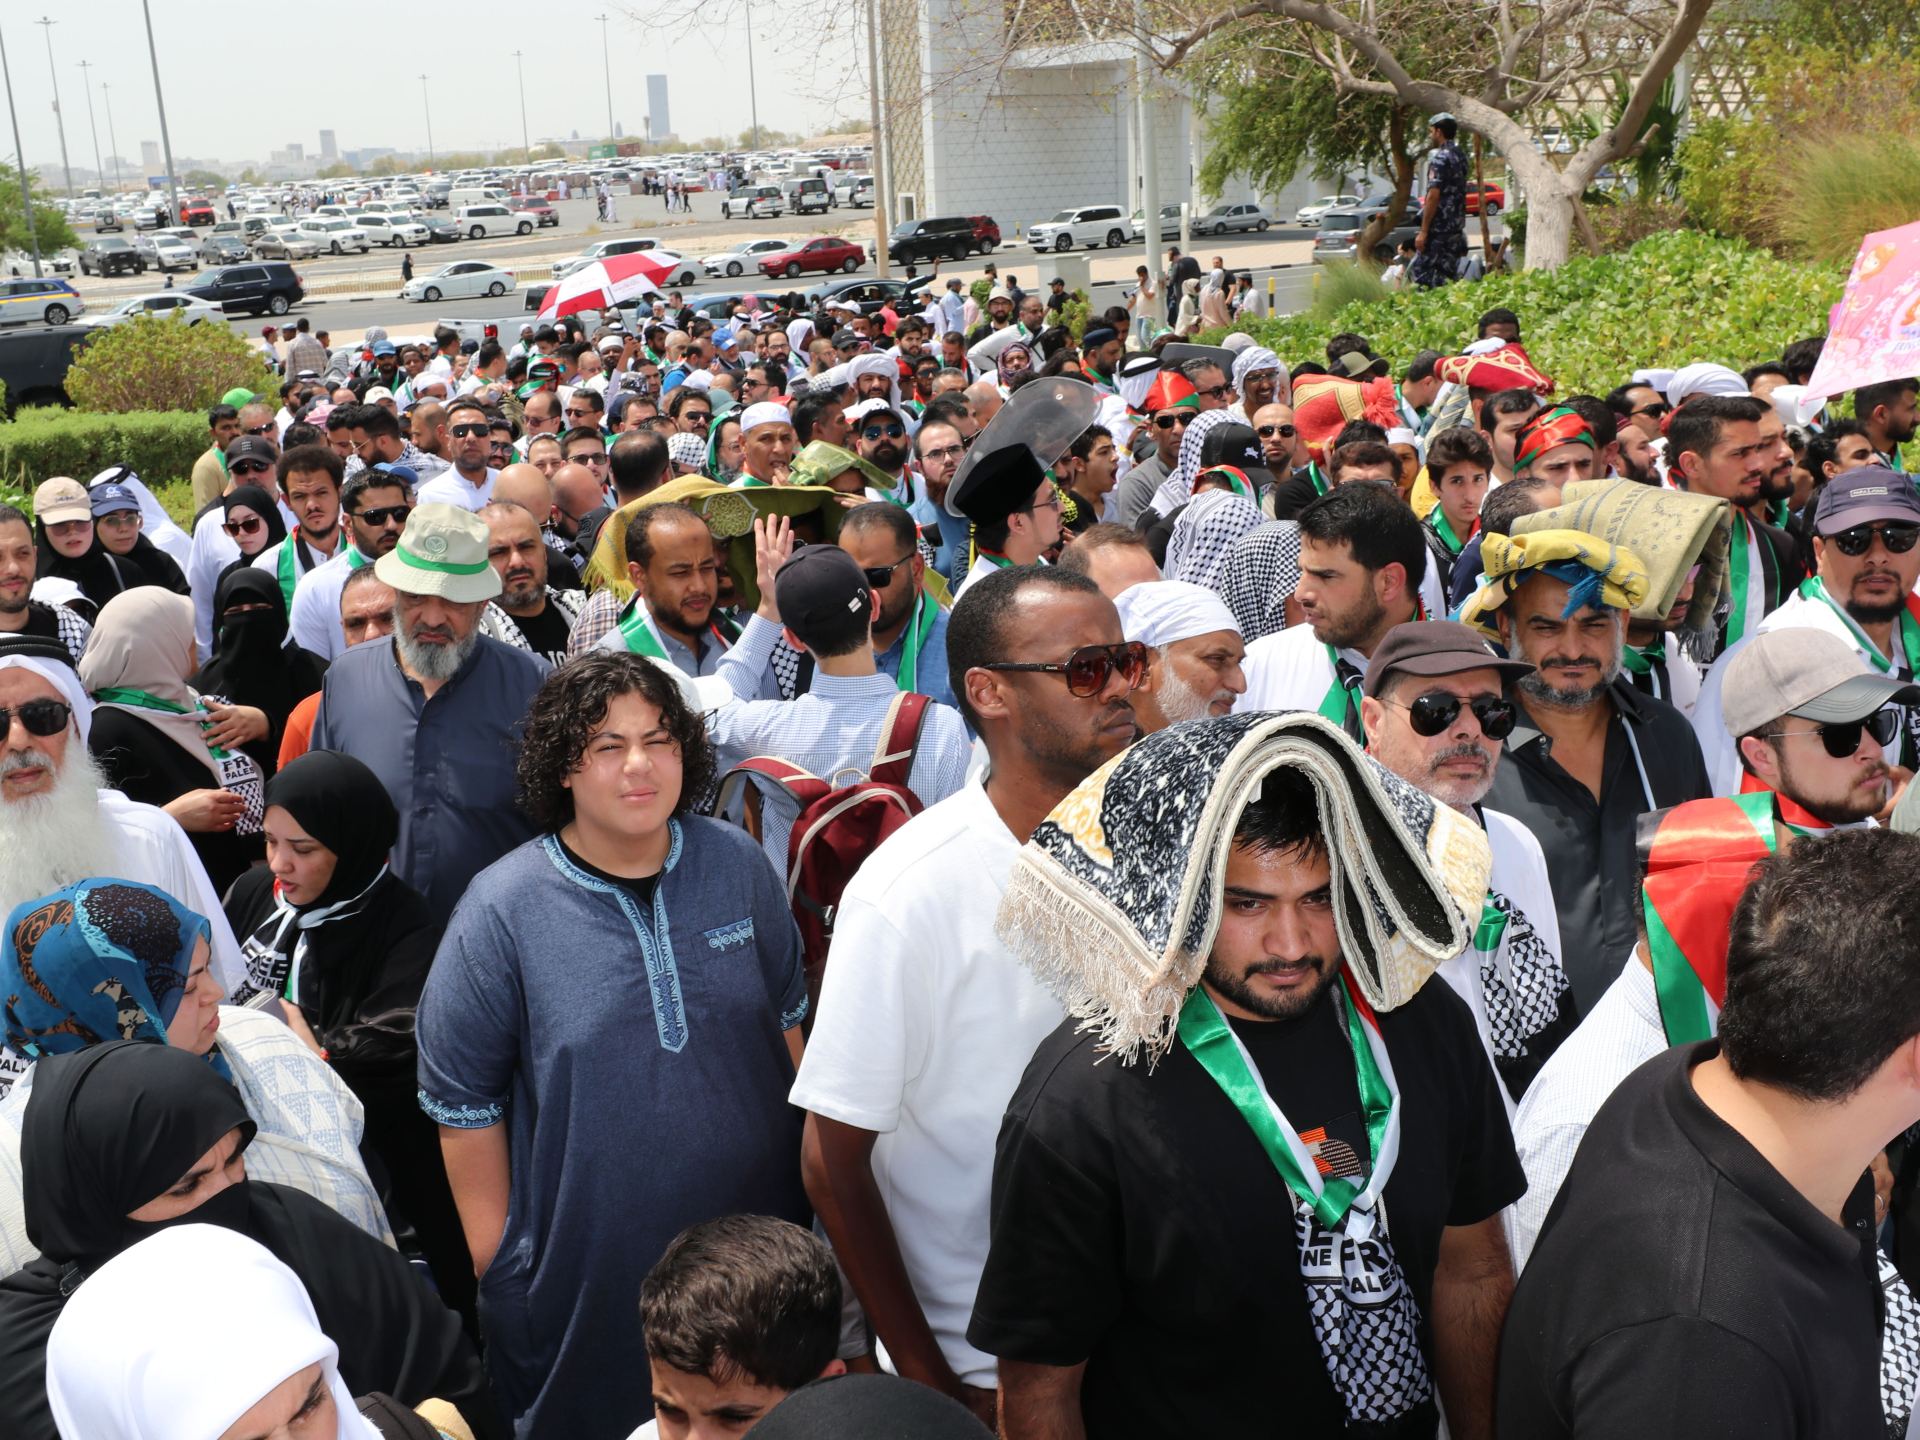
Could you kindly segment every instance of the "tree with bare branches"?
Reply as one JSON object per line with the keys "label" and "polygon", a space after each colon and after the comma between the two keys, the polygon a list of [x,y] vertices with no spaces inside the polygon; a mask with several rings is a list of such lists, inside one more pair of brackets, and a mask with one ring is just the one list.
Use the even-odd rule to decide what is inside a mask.
{"label": "tree with bare branches", "polygon": [[[1177,0],[1148,12],[1146,40],[1169,70],[1249,31],[1270,32],[1275,21],[1290,22],[1297,49],[1326,71],[1341,95],[1389,98],[1421,112],[1451,112],[1464,128],[1483,136],[1511,167],[1527,195],[1526,259],[1530,268],[1554,268],[1566,260],[1575,224],[1585,222],[1579,198],[1604,167],[1634,151],[1662,87],[1698,34],[1714,0],[1341,0],[1247,0],[1195,9]],[[1626,101],[1612,121],[1558,164],[1525,120],[1549,112],[1585,83],[1628,77]],[[1448,75],[1424,58],[1437,24],[1444,31],[1457,75]]]}

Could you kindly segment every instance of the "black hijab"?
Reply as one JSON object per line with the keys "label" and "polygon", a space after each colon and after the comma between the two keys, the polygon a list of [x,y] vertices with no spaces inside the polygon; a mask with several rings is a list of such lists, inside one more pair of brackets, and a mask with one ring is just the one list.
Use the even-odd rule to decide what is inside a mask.
{"label": "black hijab", "polygon": [[115,595],[137,583],[135,568],[104,550],[99,543],[97,533],[89,550],[77,558],[66,557],[53,545],[43,522],[36,518],[34,525],[36,544],[35,579],[59,578],[71,581],[95,608],[102,606]]}
{"label": "black hijab", "polygon": [[[257,706],[269,716],[271,753],[261,766],[268,773],[287,717],[298,701],[320,689],[325,664],[298,647],[286,645],[289,625],[286,601],[275,574],[243,561],[227,568],[217,585],[214,603],[214,651],[208,662],[188,683],[198,693],[218,696],[233,704]],[[244,604],[263,607],[229,615],[229,610]]]}
{"label": "black hijab", "polygon": [[[123,572],[136,572],[127,578],[129,587],[143,584],[159,586],[183,595],[191,594],[190,587],[178,563],[142,533],[128,553],[112,557]],[[96,531],[95,548],[111,555],[102,544]]]}
{"label": "black hijab", "polygon": [[277,502],[260,486],[248,484],[237,486],[221,497],[220,502],[227,521],[231,522],[235,508],[243,506],[251,510],[263,520],[266,526],[267,536],[259,551],[252,556],[244,556],[248,564],[260,554],[286,538],[286,527]]}
{"label": "black hijab", "polygon": [[40,1259],[0,1281],[0,1415],[6,1415],[8,1440],[58,1440],[44,1387],[46,1344],[68,1296],[99,1265],[165,1224],[212,1223],[251,1236],[295,1271],[313,1299],[322,1327],[340,1346],[340,1371],[352,1390],[389,1392],[413,1405],[437,1395],[454,1403],[480,1434],[500,1434],[476,1359],[455,1318],[416,1281],[406,1260],[310,1197],[278,1186],[241,1180],[173,1222],[144,1225],[124,1216],[172,1186],[225,1134],[238,1126],[249,1141],[255,1130],[236,1091],[198,1057],[165,1044],[117,1041],[36,1062],[21,1137],[22,1185],[28,1236],[45,1251]]}
{"label": "black hijab", "polygon": [[308,835],[322,844],[337,857],[333,878],[323,893],[307,906],[294,907],[305,912],[336,905],[366,890],[382,871],[398,838],[398,813],[384,785],[366,764],[343,752],[311,751],[294,760],[268,783],[266,805],[285,808]]}

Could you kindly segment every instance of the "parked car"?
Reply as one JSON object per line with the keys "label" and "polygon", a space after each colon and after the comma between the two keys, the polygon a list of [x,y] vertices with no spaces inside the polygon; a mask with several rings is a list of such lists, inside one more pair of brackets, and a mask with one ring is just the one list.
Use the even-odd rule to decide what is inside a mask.
{"label": "parked car", "polygon": [[543,199],[530,197],[519,204],[518,208],[535,216],[537,227],[559,227],[560,218],[552,205]]}
{"label": "parked car", "polygon": [[985,250],[976,240],[974,219],[966,216],[950,216],[907,221],[895,226],[888,239],[889,261],[905,265],[919,265],[941,260],[960,260],[978,249]]}
{"label": "parked car", "polygon": [[[1381,207],[1370,208],[1348,207],[1332,210],[1323,215],[1313,244],[1312,261],[1317,264],[1338,261],[1351,262],[1359,258],[1358,243],[1361,232]],[[1383,265],[1391,261],[1402,239],[1411,239],[1418,234],[1418,222],[1402,217],[1402,223],[1392,229],[1372,248],[1371,259]]]}
{"label": "parked car", "polygon": [[[43,253],[40,258],[40,274],[67,275],[75,273],[77,266],[77,251],[63,250],[52,253]],[[8,251],[4,258],[4,266],[7,273],[15,277],[24,277],[34,274],[34,261],[30,254],[18,250]]]}
{"label": "parked car", "polygon": [[272,229],[265,214],[249,214],[239,222],[244,238],[250,242]]}
{"label": "parked car", "polygon": [[[1180,234],[1181,207],[1178,203],[1160,206],[1160,237],[1163,241],[1177,240]],[[1130,219],[1129,226],[1131,239],[1136,242],[1145,239],[1144,210],[1136,210]]]}
{"label": "parked car", "polygon": [[181,202],[180,220],[183,225],[211,225],[216,219],[213,207],[209,200],[203,196],[193,196]]}
{"label": "parked car", "polygon": [[528,211],[510,209],[507,205],[498,203],[476,203],[459,207],[456,213],[456,222],[464,234],[473,239],[509,234],[528,235],[536,228],[537,218]]}
{"label": "parked car", "polygon": [[552,263],[551,274],[555,280],[561,279],[590,264],[613,255],[620,255],[661,248],[658,237],[629,236],[615,239],[596,241],[577,255]]}
{"label": "parked car", "polygon": [[1218,236],[1231,232],[1265,231],[1270,228],[1271,220],[1263,208],[1255,203],[1218,204],[1192,221],[1192,233]]}
{"label": "parked car", "polygon": [[97,236],[81,250],[79,263],[81,273],[104,276],[116,274],[143,274],[148,264],[131,241],[120,236],[105,238]]}
{"label": "parked car", "polygon": [[19,324],[41,322],[50,325],[63,325],[86,309],[84,303],[70,281],[54,278],[16,278],[0,280],[0,324]]}
{"label": "parked car", "polygon": [[368,234],[351,220],[344,217],[312,217],[300,221],[297,228],[300,235],[311,240],[320,248],[337,255],[352,251],[362,254],[368,253],[371,247]]}
{"label": "parked car", "polygon": [[368,211],[363,213],[352,222],[364,232],[369,242],[388,247],[428,243],[430,237],[426,225],[402,215]]}
{"label": "parked car", "polygon": [[250,247],[251,258],[266,260],[314,259],[320,252],[320,246],[316,240],[292,230],[283,231],[267,230],[256,236]]}
{"label": "parked car", "polygon": [[722,200],[721,212],[722,218],[744,218],[753,219],[777,217],[783,213],[783,199],[779,187],[771,185],[749,186],[735,191]]}
{"label": "parked car", "polygon": [[210,320],[226,324],[225,314],[218,305],[181,290],[156,292],[124,301],[110,310],[77,322],[91,328],[103,328],[124,324],[143,314],[156,314],[162,316],[177,316],[186,323],[195,324]]}
{"label": "parked car", "polygon": [[110,209],[103,209],[97,213],[94,223],[95,233],[119,232],[123,231],[123,221],[121,216]]}
{"label": "parked car", "polygon": [[678,254],[656,248],[651,258],[666,268],[666,272],[659,283],[662,288],[684,288],[693,286],[702,279],[702,268],[698,262],[684,258]]}
{"label": "parked car", "polygon": [[155,229],[163,225],[167,217],[163,207],[151,205],[135,208],[132,216],[136,230]]}
{"label": "parked car", "polygon": [[803,294],[811,308],[819,309],[831,301],[840,301],[859,306],[863,314],[873,314],[890,301],[897,309],[903,302],[924,307],[924,292],[935,283],[933,275],[923,275],[912,280],[886,279],[841,279],[813,287]]}
{"label": "parked car", "polygon": [[1362,204],[1361,195],[1341,194],[1322,197],[1301,207],[1295,213],[1296,224],[1317,226],[1326,213],[1337,208],[1346,208]]}
{"label": "parked car", "polygon": [[211,301],[226,311],[240,310],[252,314],[270,313],[279,316],[304,298],[304,280],[290,265],[282,261],[229,266],[207,272],[184,289],[184,293]]}
{"label": "parked car", "polygon": [[1127,242],[1127,222],[1117,205],[1094,205],[1059,211],[1049,220],[1028,227],[1028,239],[1035,250],[1065,251],[1077,246],[1093,248],[1103,244],[1109,248],[1118,248]]}
{"label": "parked car", "polygon": [[425,274],[417,275],[401,288],[400,299],[439,303],[443,299],[480,296],[499,297],[514,289],[518,283],[515,273],[481,261],[468,260],[449,263]]}
{"label": "parked car", "polygon": [[751,241],[730,251],[704,257],[701,263],[707,275],[713,277],[725,276],[730,278],[742,276],[749,267],[757,267],[759,259],[770,253],[785,251],[795,243],[789,239],[766,238]]}
{"label": "parked car", "polygon": [[443,216],[430,215],[419,222],[427,229],[429,242],[435,244],[458,242],[463,237],[459,227],[453,220]]}
{"label": "parked car", "polygon": [[984,255],[992,252],[1002,241],[1001,231],[997,223],[991,216],[975,215],[968,218],[972,227],[975,252]]}
{"label": "parked car", "polygon": [[875,188],[873,175],[840,170],[834,177],[830,191],[830,204],[836,208],[843,204],[853,208],[871,208],[875,202]]}
{"label": "parked car", "polygon": [[860,246],[838,238],[822,236],[800,242],[790,248],[761,257],[757,267],[763,274],[773,278],[794,278],[806,272],[823,272],[837,270],[851,273],[858,269],[864,257]]}
{"label": "parked car", "polygon": [[781,185],[783,203],[790,212],[796,215],[815,213],[825,213],[831,206],[831,195],[824,179],[809,175],[788,180]]}
{"label": "parked car", "polygon": [[1496,183],[1475,184],[1470,182],[1466,189],[1465,206],[1467,215],[1480,215],[1483,195],[1486,215],[1492,217],[1499,215],[1506,207],[1506,198],[1503,187]]}
{"label": "parked car", "polygon": [[148,266],[163,271],[198,269],[199,260],[194,248],[178,237],[162,231],[138,234],[132,242]]}
{"label": "parked car", "polygon": [[234,233],[221,234],[215,233],[206,237],[201,241],[198,252],[203,263],[222,264],[245,260],[251,253],[246,241]]}
{"label": "parked car", "polygon": [[4,386],[4,403],[9,414],[24,405],[70,405],[63,383],[69,367],[94,332],[77,325],[57,327],[34,326],[0,333],[0,386]]}

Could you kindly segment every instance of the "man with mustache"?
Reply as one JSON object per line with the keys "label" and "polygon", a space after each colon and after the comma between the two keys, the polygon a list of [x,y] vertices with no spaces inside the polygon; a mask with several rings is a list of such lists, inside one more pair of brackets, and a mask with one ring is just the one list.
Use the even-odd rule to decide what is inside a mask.
{"label": "man with mustache", "polygon": [[1131,586],[1114,598],[1127,640],[1147,644],[1152,651],[1147,674],[1133,695],[1133,705],[1143,733],[1151,733],[1174,724],[1228,714],[1247,685],[1241,666],[1247,652],[1238,624],[1220,596],[1205,587],[1188,582],[1159,580]]}
{"label": "man with mustache", "polygon": [[1573,1001],[1560,959],[1560,932],[1541,843],[1516,819],[1482,805],[1498,771],[1502,743],[1518,719],[1517,703],[1504,693],[1505,682],[1532,674],[1529,663],[1502,658],[1485,639],[1467,626],[1446,620],[1402,624],[1387,634],[1369,666],[1361,707],[1370,755],[1409,783],[1475,820],[1486,832],[1494,855],[1489,890],[1471,944],[1439,971],[1468,1004],[1492,1063],[1515,1103],[1574,1023]]}
{"label": "man with mustache", "polygon": [[1685,717],[1671,705],[1636,691],[1620,674],[1626,620],[1649,582],[1632,554],[1581,532],[1548,530],[1515,538],[1489,534],[1483,546],[1485,577],[1462,611],[1462,619],[1501,644],[1509,656],[1536,667],[1510,686],[1521,711],[1488,796],[1493,806],[1524,824],[1541,844],[1552,878],[1566,975],[1583,1013],[1614,978],[1633,937],[1635,827],[1640,814],[1711,794],[1706,769]]}
{"label": "man with mustache", "polygon": [[[1845,641],[1873,670],[1903,680],[1913,679],[1920,662],[1920,626],[1910,602],[1915,583],[1920,580],[1920,499],[1907,477],[1880,466],[1865,466],[1838,475],[1819,492],[1811,527],[1816,572],[1758,625],[1760,632],[1808,626]],[[1741,764],[1724,726],[1722,693],[1727,670],[1741,647],[1736,646],[1720,658],[1705,677],[1694,712],[1694,726],[1716,794],[1731,794],[1740,782]],[[1891,762],[1911,771],[1920,755],[1920,707],[1909,707],[1901,733],[1887,749]]]}
{"label": "man with mustache", "polygon": [[479,632],[517,648],[528,649],[556,665],[565,662],[574,621],[585,599],[584,590],[562,591],[548,586],[549,553],[539,526],[530,510],[516,502],[497,499],[477,512],[489,531],[488,560],[501,579],[501,595],[483,611]]}
{"label": "man with mustache", "polygon": [[388,790],[401,816],[392,870],[425,897],[437,920],[447,920],[472,877],[535,833],[517,806],[514,769],[521,721],[551,666],[545,659],[479,634],[481,613],[503,591],[500,577],[488,560],[490,533],[478,515],[448,504],[427,504],[413,508],[397,545],[375,562],[376,575],[396,592],[393,634],[343,651],[330,668],[313,734],[312,749],[348,751],[371,767]]}

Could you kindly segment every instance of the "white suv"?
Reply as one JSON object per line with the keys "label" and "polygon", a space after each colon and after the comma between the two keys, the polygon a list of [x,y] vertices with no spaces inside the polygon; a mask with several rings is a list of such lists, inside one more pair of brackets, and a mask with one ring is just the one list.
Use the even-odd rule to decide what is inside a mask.
{"label": "white suv", "polygon": [[341,254],[350,250],[365,254],[370,250],[370,242],[366,233],[345,217],[310,217],[300,221],[295,229],[299,235],[332,254]]}
{"label": "white suv", "polygon": [[784,209],[782,193],[778,186],[761,185],[744,188],[728,196],[722,203],[722,218],[771,218],[780,216]]}
{"label": "white suv", "polygon": [[354,221],[366,234],[370,241],[390,247],[396,244],[404,247],[410,244],[423,244],[430,240],[430,233],[424,225],[404,215],[373,212],[365,212]]}
{"label": "white suv", "polygon": [[1094,249],[1103,244],[1110,248],[1118,248],[1129,241],[1130,219],[1118,206],[1100,205],[1060,211],[1048,221],[1034,224],[1028,228],[1028,239],[1035,250],[1067,251],[1076,245]]}
{"label": "white suv", "polygon": [[579,254],[553,263],[551,272],[555,281],[563,279],[588,265],[612,256],[660,249],[660,240],[656,237],[630,236],[598,241]]}
{"label": "white suv", "polygon": [[470,239],[509,234],[527,235],[532,233],[537,223],[537,217],[530,212],[510,210],[505,204],[481,203],[461,207],[456,213],[456,225]]}

